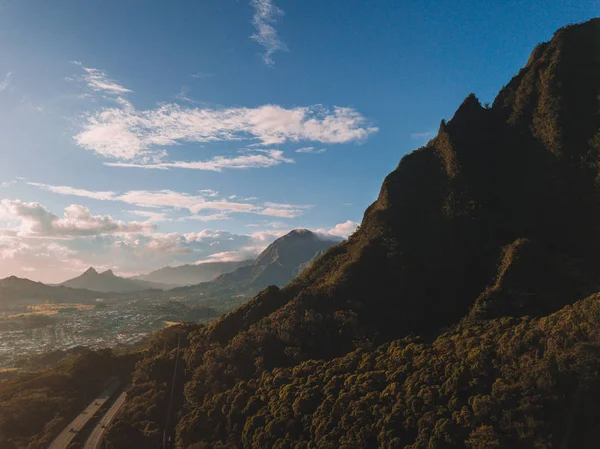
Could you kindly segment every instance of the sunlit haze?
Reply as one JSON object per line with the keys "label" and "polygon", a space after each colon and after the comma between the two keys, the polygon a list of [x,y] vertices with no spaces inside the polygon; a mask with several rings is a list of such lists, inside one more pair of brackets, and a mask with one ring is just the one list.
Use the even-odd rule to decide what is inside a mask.
{"label": "sunlit haze", "polygon": [[347,237],[357,228],[366,207],[376,199],[382,181],[404,154],[426,143],[467,94],[474,91],[483,102],[491,102],[496,92],[527,60],[532,48],[566,23],[582,21],[599,12],[593,2],[561,7],[555,2],[411,2],[218,0],[197,2],[28,2],[0,2],[0,252],[0,277],[14,275],[44,282],[63,282],[91,266],[129,276],[168,266],[253,258],[271,242],[293,229],[304,228],[335,237]]}

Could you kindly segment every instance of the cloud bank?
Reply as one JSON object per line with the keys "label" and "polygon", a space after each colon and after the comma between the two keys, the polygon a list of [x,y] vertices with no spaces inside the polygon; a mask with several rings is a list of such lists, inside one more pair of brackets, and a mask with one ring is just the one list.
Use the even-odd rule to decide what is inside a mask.
{"label": "cloud bank", "polygon": [[119,220],[115,220],[109,215],[102,216],[93,214],[84,206],[73,204],[64,209],[64,214],[62,218],[49,211],[39,203],[33,202],[28,203],[17,200],[0,200],[0,217],[8,221],[16,221],[20,223],[17,233],[18,236],[33,237],[68,237],[137,232],[151,232],[155,227],[148,222],[132,222],[126,223]]}
{"label": "cloud bank", "polygon": [[[345,143],[362,140],[379,129],[369,126],[366,119],[354,109],[347,107],[336,107],[329,109],[319,105],[304,107],[286,108],[276,105],[265,105],[254,108],[239,107],[218,109],[198,108],[186,108],[176,104],[168,104],[147,110],[138,110],[124,100],[123,107],[106,108],[88,117],[81,132],[74,136],[76,144],[105,157],[129,161],[134,160],[143,161],[134,165],[139,166],[151,160],[163,159],[165,155],[164,147],[193,142],[197,143],[225,141],[254,141],[265,146],[302,141],[314,141],[322,143]],[[200,163],[175,162],[154,164],[163,168],[180,167],[215,170],[225,168],[245,168],[256,166],[273,166],[272,161],[285,162],[282,153],[271,151],[260,157],[227,159],[223,157]]]}
{"label": "cloud bank", "polygon": [[[351,107],[317,105],[288,107],[272,104],[250,107],[200,107],[184,106],[174,103],[162,103],[151,109],[137,109],[125,96],[132,91],[109,78],[104,71],[76,63],[84,73],[71,79],[82,82],[92,91],[110,99],[110,105],[89,113],[83,117],[80,131],[73,136],[74,141],[79,147],[111,160],[105,163],[110,166],[169,170],[175,168],[215,171],[231,169],[267,168],[286,163],[294,163],[293,159],[286,157],[281,149],[273,149],[272,145],[281,145],[292,142],[316,142],[324,144],[340,144],[364,140],[379,129],[370,124],[365,117]],[[217,142],[238,142],[245,147],[246,154],[238,156],[219,155],[205,160],[169,160],[167,148],[192,143],[212,143]],[[267,48],[266,55],[268,59],[278,46],[273,43],[276,36],[271,21],[280,11],[268,0],[253,0],[252,4],[256,9],[255,24],[258,30],[255,39]],[[304,147],[296,151],[320,153],[325,149],[316,150],[312,147]]]}

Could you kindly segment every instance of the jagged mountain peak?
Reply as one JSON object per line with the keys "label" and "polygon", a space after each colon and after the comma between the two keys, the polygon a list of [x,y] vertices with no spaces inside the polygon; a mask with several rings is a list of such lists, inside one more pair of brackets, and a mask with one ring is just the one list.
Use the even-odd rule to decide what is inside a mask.
{"label": "jagged mountain peak", "polygon": [[326,241],[335,241],[335,238],[327,238],[311,231],[307,229],[295,229],[277,239],[266,248],[258,257],[253,265],[267,265],[271,263],[279,263],[283,265],[296,266],[300,263],[307,260],[307,252],[311,258],[315,251],[314,245],[322,246],[321,242]]}
{"label": "jagged mountain peak", "polygon": [[107,270],[99,274],[94,268],[90,267],[81,275],[66,281],[59,285],[75,288],[86,289],[99,292],[110,292],[115,293],[139,291],[153,289],[165,289],[171,286],[158,283],[134,279],[128,279],[116,276],[112,270]]}
{"label": "jagged mountain peak", "polygon": [[90,266],[83,274],[86,275],[97,275],[98,273],[96,269]]}

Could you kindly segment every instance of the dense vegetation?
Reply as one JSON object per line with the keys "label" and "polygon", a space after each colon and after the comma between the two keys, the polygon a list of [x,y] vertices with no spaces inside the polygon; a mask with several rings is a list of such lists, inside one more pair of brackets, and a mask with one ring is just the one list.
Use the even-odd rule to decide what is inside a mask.
{"label": "dense vegetation", "polygon": [[[360,229],[345,242],[331,248],[294,281],[282,289],[271,287],[206,328],[194,329],[185,337],[184,370],[177,378],[178,420],[175,445],[192,449],[220,447],[331,448],[587,448],[597,447],[596,421],[600,415],[600,297],[596,295],[600,270],[600,27],[599,19],[559,30],[551,42],[537,46],[527,64],[498,95],[491,107],[482,107],[474,95],[469,95],[449,122],[442,121],[438,135],[424,147],[404,157],[384,182],[378,199],[366,211]],[[160,432],[167,384],[174,357],[172,345],[150,352],[136,370],[140,387],[132,392],[131,409],[110,433],[116,447],[154,447]]]}
{"label": "dense vegetation", "polygon": [[[0,447],[4,449],[15,449],[20,448],[39,449],[47,447],[51,440],[102,391],[107,380],[112,377],[121,377],[125,382],[133,367],[135,354],[126,354],[116,355],[110,350],[93,351],[79,347],[73,356],[63,357],[64,354],[55,353],[48,356],[57,365],[38,371],[26,372],[5,380],[0,380]],[[32,368],[45,365],[48,360],[28,360],[23,366]]]}
{"label": "dense vegetation", "polygon": [[[113,448],[129,448],[160,447],[169,412],[169,403],[171,402],[171,416],[168,435],[172,437],[177,415],[183,404],[183,385],[186,368],[185,360],[181,355],[189,345],[188,337],[190,332],[200,329],[199,325],[189,324],[182,324],[168,327],[154,334],[150,342],[141,355],[141,358],[136,365],[128,400],[120,416],[120,421],[110,429],[108,440]],[[176,394],[171,398],[171,390],[174,385]]]}
{"label": "dense vegetation", "polygon": [[262,371],[260,376],[198,400],[197,389],[206,392],[206,385],[197,385],[203,377],[199,376],[187,386],[187,393],[193,410],[180,425],[179,440],[185,445],[201,436],[204,443],[191,447],[366,448],[462,448],[485,449],[500,447],[529,449],[547,447],[597,448],[597,425],[600,418],[600,382],[597,375],[600,364],[600,296],[592,296],[545,318],[503,318],[459,325],[429,343],[408,339],[391,341],[374,349],[362,348],[330,361],[305,361],[291,367]]}

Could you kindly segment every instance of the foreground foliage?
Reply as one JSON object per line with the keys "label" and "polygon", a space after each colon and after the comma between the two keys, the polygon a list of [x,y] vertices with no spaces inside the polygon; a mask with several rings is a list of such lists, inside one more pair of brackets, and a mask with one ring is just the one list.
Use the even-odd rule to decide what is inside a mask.
{"label": "foreground foliage", "polygon": [[108,379],[114,376],[125,379],[133,367],[134,355],[130,354],[115,355],[111,350],[92,351],[80,347],[76,355],[64,358],[52,367],[41,371],[25,372],[12,378],[0,382],[0,447],[4,449],[27,448],[31,449],[47,447],[54,437],[102,391]]}
{"label": "foreground foliage", "polygon": [[[258,378],[241,382],[223,392],[212,395],[197,408],[179,425],[179,440],[182,447],[373,448],[468,448],[479,449],[499,447],[522,448],[574,447],[579,448],[597,447],[596,425],[600,419],[600,295],[595,295],[544,318],[505,318],[461,324],[429,343],[407,340],[396,340],[372,350],[359,349],[331,361],[305,361],[293,367],[264,371]],[[200,444],[190,445],[198,435],[204,436]],[[188,387],[189,394],[195,390],[193,381]]]}

